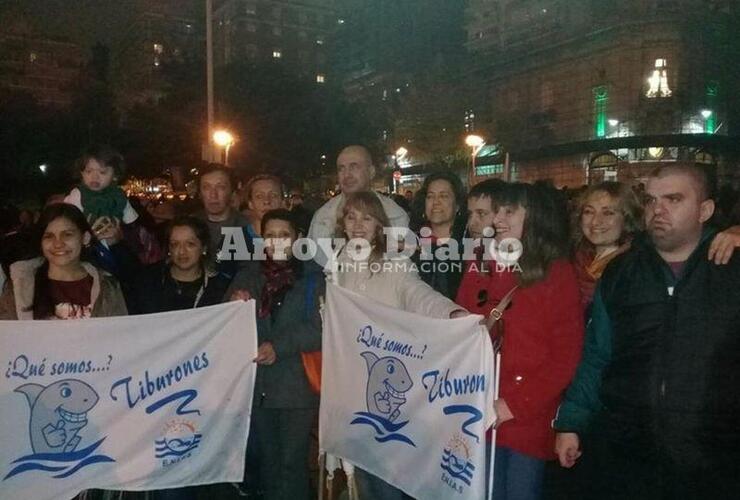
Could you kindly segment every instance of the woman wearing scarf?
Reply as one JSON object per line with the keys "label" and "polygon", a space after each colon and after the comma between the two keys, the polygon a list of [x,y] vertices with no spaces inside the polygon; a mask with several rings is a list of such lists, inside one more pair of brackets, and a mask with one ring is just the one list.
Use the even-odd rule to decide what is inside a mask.
{"label": "woman wearing scarf", "polygon": [[292,500],[308,499],[310,490],[308,465],[310,432],[318,413],[319,396],[311,388],[303,367],[301,353],[321,350],[321,320],[319,314],[319,298],[324,292],[324,278],[318,267],[313,268],[310,262],[301,262],[292,255],[291,245],[300,236],[292,213],[284,209],[276,209],[266,213],[262,219],[262,236],[265,240],[266,260],[252,261],[236,275],[227,294],[233,300],[255,299],[257,305],[258,355],[253,361],[258,364],[247,454],[248,472],[258,471],[257,481],[249,481],[249,489],[257,488],[269,500],[283,499]]}

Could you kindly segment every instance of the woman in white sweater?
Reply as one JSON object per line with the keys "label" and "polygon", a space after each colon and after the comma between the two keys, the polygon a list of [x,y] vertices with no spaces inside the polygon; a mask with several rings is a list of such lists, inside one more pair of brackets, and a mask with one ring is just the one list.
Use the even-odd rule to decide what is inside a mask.
{"label": "woman in white sweater", "polygon": [[[405,257],[390,257],[385,255],[387,246],[383,228],[390,225],[381,203],[372,192],[360,192],[348,195],[337,220],[337,236],[347,238],[348,242],[337,252],[333,279],[338,285],[392,307],[436,318],[455,318],[469,313],[422,281],[412,261]],[[375,476],[356,467],[355,474],[360,497],[386,500],[400,500],[405,497],[402,492]]]}

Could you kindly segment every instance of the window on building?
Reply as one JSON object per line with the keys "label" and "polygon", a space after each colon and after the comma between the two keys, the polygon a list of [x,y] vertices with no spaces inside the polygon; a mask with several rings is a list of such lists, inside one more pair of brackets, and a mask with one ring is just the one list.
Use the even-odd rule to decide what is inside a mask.
{"label": "window on building", "polygon": [[282,51],[279,49],[275,49],[272,54],[273,58],[278,59],[282,58]]}
{"label": "window on building", "polygon": [[325,83],[325,75],[323,74],[317,74],[316,77],[316,82],[321,84]]}
{"label": "window on building", "polygon": [[338,19],[337,20],[337,24],[342,25],[345,23],[345,20],[341,18],[340,18]]}
{"label": "window on building", "polygon": [[257,13],[257,8],[256,3],[247,3],[245,6],[245,14],[248,15],[256,15]]}
{"label": "window on building", "polygon": [[247,23],[245,27],[246,27],[246,31],[252,33],[256,33],[257,31],[257,25],[253,23]]}
{"label": "window on building", "polygon": [[281,16],[281,8],[279,7],[274,7],[272,10],[272,17],[276,19],[279,19]]}
{"label": "window on building", "polygon": [[153,46],[153,50],[155,54],[159,55],[163,54],[163,45],[159,43],[154,43]]}
{"label": "window on building", "polygon": [[35,52],[30,52],[29,55],[29,62],[33,63],[37,61],[38,59],[38,54]]}
{"label": "window on building", "polygon": [[655,65],[651,75],[647,80],[649,87],[646,93],[646,97],[651,98],[663,98],[672,96],[672,92],[669,86],[667,68],[667,60],[663,58],[655,59]]}
{"label": "window on building", "polygon": [[316,40],[316,44],[319,45],[323,45],[325,43],[323,37],[318,37]]}
{"label": "window on building", "polygon": [[273,35],[277,36],[281,36],[282,34],[282,30],[280,27],[276,26],[272,28]]}

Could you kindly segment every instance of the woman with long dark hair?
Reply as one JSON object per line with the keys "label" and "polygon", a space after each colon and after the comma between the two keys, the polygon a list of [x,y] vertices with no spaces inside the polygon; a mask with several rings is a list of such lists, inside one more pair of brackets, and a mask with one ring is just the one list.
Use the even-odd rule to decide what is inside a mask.
{"label": "woman with long dark hair", "polygon": [[[498,420],[493,494],[496,499],[538,499],[541,493],[545,461],[554,458],[554,433],[551,427],[562,394],[573,376],[579,359],[583,340],[583,315],[575,271],[569,260],[568,220],[565,204],[553,187],[542,184],[516,184],[507,184],[498,192],[493,205],[495,213],[493,221],[498,252],[485,273],[468,269],[463,277],[456,301],[470,311],[488,316],[508,295],[511,299],[510,307],[506,308],[494,334],[501,336],[502,356],[499,397],[495,403]],[[516,240],[520,243],[518,260],[515,254],[503,259],[504,254],[517,247]]]}
{"label": "woman with long dark hair", "polygon": [[458,176],[450,172],[435,172],[425,178],[421,188],[414,199],[411,216],[411,228],[422,241],[427,240],[428,244],[422,245],[412,258],[413,262],[417,265],[421,279],[437,291],[454,300],[462,275],[463,266],[462,253],[462,240],[466,224],[466,196],[464,187]]}
{"label": "woman with long dark hair", "polygon": [[124,315],[128,314],[118,282],[113,277],[85,260],[85,247],[93,242],[92,230],[81,211],[72,205],[60,203],[47,206],[42,213],[38,224],[40,257],[13,263],[10,267],[10,277],[0,301],[0,319],[44,320],[51,319],[80,319]]}

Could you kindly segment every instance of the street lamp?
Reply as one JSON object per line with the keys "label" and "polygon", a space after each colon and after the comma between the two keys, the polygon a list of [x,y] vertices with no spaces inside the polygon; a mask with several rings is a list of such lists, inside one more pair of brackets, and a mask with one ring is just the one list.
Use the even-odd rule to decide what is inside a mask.
{"label": "street lamp", "polygon": [[471,173],[469,177],[469,183],[472,187],[472,181],[475,176],[475,160],[477,155],[485,144],[485,140],[480,136],[473,134],[471,134],[465,137],[465,144],[471,148]]}
{"label": "street lamp", "polygon": [[224,164],[228,166],[229,151],[235,140],[234,136],[229,132],[225,130],[218,130],[213,133],[212,139],[213,138],[214,143],[220,147],[224,148],[225,154],[224,160]]}

